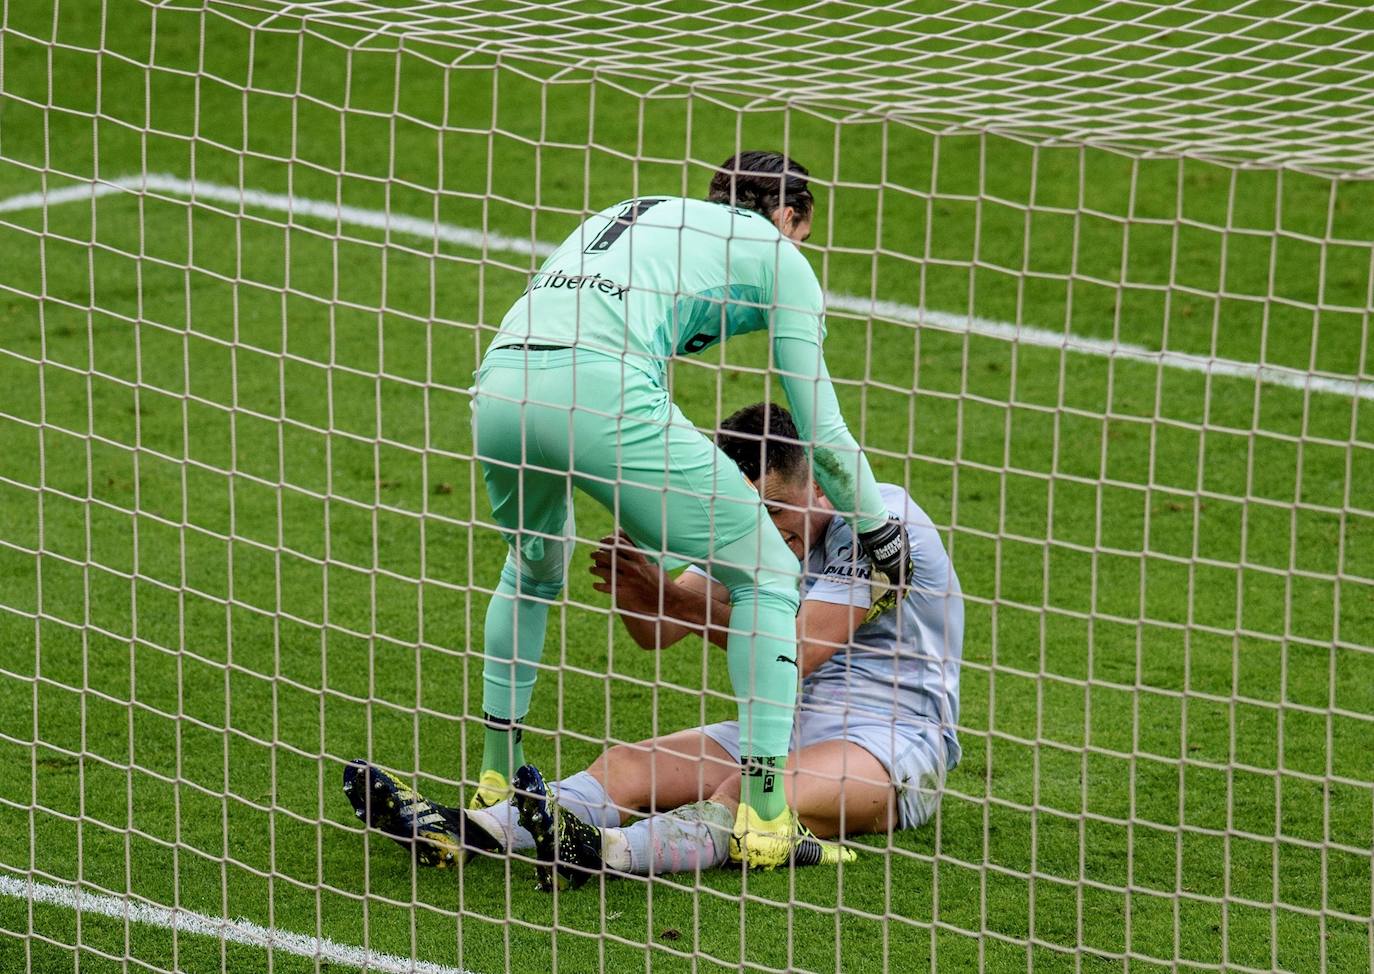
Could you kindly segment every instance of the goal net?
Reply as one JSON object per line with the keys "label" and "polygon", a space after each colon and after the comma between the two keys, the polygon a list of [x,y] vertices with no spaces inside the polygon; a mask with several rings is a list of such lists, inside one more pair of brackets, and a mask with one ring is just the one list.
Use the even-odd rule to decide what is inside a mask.
{"label": "goal net", "polygon": [[[1359,4],[1254,0],[825,3],[361,0],[7,0],[0,36],[0,970],[169,971],[944,971],[1370,971],[1374,946],[1374,378],[1369,319],[1374,293],[1374,17]],[[366,759],[433,800],[457,807],[473,793],[482,758],[482,623],[505,556],[473,454],[469,387],[497,324],[554,246],[593,212],[640,195],[702,196],[717,165],[741,149],[779,149],[810,168],[817,215],[804,251],[827,295],[829,364],[843,413],[882,481],[904,487],[931,518],[962,581],[966,619],[956,733],[963,753],[920,827],[845,835],[854,863],[759,873],[706,869],[539,892],[531,849],[428,870],[357,820],[340,786],[347,761]],[[552,782],[583,770],[606,749],[734,717],[724,655],[698,637],[653,654],[637,649],[587,570],[590,547],[617,527],[606,510],[580,497],[570,583],[554,605],[523,749]],[[672,365],[672,398],[702,431],[771,392],[767,336],[751,335]]]}

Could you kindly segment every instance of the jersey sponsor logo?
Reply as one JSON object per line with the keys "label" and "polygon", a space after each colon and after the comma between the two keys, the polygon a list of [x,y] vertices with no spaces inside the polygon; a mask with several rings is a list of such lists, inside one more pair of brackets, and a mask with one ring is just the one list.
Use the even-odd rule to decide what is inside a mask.
{"label": "jersey sponsor logo", "polygon": [[854,565],[841,565],[831,564],[824,568],[822,574],[826,576],[845,577],[856,577],[860,579],[871,579],[871,570],[867,567],[859,567],[856,572]]}
{"label": "jersey sponsor logo", "polygon": [[615,298],[623,303],[625,294],[629,291],[629,285],[622,285],[602,277],[599,273],[591,275],[569,275],[557,270],[550,273],[540,272],[535,275],[531,284],[526,290],[526,294],[535,290],[548,289],[580,290],[584,288],[595,290]]}

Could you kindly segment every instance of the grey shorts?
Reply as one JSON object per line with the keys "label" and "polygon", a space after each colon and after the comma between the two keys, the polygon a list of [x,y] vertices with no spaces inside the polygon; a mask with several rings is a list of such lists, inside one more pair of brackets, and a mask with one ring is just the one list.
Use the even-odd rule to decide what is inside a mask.
{"label": "grey shorts", "polygon": [[[946,746],[940,726],[932,721],[895,721],[890,717],[858,710],[844,712],[809,710],[802,704],[797,710],[791,746],[793,752],[815,744],[836,740],[857,744],[876,758],[888,772],[897,792],[899,828],[917,828],[934,815],[942,793],[946,774]],[[701,727],[701,732],[722,747],[737,762],[740,758],[738,721],[725,721]]]}

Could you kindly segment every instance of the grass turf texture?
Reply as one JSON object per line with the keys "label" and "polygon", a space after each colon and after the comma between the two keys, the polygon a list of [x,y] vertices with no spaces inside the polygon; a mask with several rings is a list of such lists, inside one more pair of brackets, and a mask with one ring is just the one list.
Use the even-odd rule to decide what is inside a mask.
{"label": "grass turf texture", "polygon": [[[947,534],[969,600],[961,730],[965,751],[936,826],[879,841],[841,874],[706,875],[700,883],[618,881],[553,898],[535,892],[529,864],[480,862],[458,873],[415,872],[390,841],[361,833],[338,787],[343,761],[359,754],[396,769],[418,768],[425,792],[456,801],[452,780],[478,770],[481,615],[502,556],[469,457],[466,385],[489,330],[524,284],[527,258],[451,247],[253,210],[239,218],[171,201],[124,195],[7,215],[0,237],[6,327],[0,340],[0,763],[0,869],[57,878],[477,971],[779,968],[1028,970],[1159,970],[1201,964],[1368,972],[1374,757],[1374,404],[902,326],[833,317],[827,359],[881,478],[906,483]],[[691,102],[641,100],[606,84],[545,85],[504,70],[441,71],[408,56],[343,53],[321,41],[248,33],[213,17],[161,12],[138,6],[104,20],[104,57],[6,36],[0,196],[38,189],[40,168],[111,179],[144,169],[558,240],[584,211],[638,192],[703,191],[710,162],[743,145],[781,145],[840,187],[822,194],[812,257],[831,289],[1169,349],[1369,377],[1363,361],[1371,258],[1371,235],[1370,185],[982,139]],[[565,611],[555,612],[527,752],[551,776],[582,768],[602,746],[729,715],[723,658],[700,647],[643,655],[607,617],[578,556]],[[82,970],[121,970],[120,957],[188,971],[268,969],[265,952],[86,916],[79,926]],[[701,425],[761,395],[765,343],[745,340],[675,368],[675,398]],[[72,912],[0,899],[0,969],[70,970],[77,929]],[[99,5],[61,4],[57,40],[100,48]],[[10,29],[52,38],[52,7],[10,7]],[[580,535],[593,538],[613,527],[602,510],[579,504]],[[313,970],[312,962],[275,954],[273,971]]]}

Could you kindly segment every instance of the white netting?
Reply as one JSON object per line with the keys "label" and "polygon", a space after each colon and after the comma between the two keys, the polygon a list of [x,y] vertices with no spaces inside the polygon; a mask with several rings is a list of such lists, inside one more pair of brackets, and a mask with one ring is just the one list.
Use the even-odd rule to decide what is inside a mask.
{"label": "white netting", "polygon": [[494,3],[243,0],[212,4],[216,12],[270,30],[318,32],[352,48],[402,45],[418,56],[459,64],[472,57],[497,57],[515,69],[527,63],[659,84],[659,91],[728,94],[815,108],[837,118],[853,112],[902,119],[940,131],[983,131],[1019,137],[1290,167],[1299,170],[1369,175],[1374,169],[1374,73],[1367,68],[1370,13],[1359,4],[1336,2],[1124,2],[1101,5],[1051,0],[1021,3],[911,0],[881,5],[847,2],[699,4],[678,2]]}
{"label": "white netting", "polygon": [[[1374,379],[1369,320],[1374,270],[1371,14],[1343,3],[442,3],[9,0],[0,56],[0,784],[0,969],[259,970],[616,970],[1369,971],[1374,807]],[[590,212],[634,194],[702,193],[711,169],[734,150],[782,147],[812,168],[819,213],[807,253],[827,292],[830,361],[847,419],[887,481],[903,484],[932,516],[963,579],[968,616],[959,735],[965,750],[934,820],[918,829],[856,839],[859,862],[842,870],[609,881],[553,897],[535,891],[527,854],[445,873],[414,869],[385,837],[360,830],[338,785],[345,761],[365,755],[446,801],[474,785],[480,753],[481,619],[503,558],[468,437],[468,385],[496,324],[550,248]],[[552,619],[527,747],[551,778],[581,770],[605,748],[731,716],[720,654],[700,645],[644,656],[586,580],[583,548]],[[746,339],[674,366],[674,398],[703,429],[765,393],[768,349]],[[582,500],[578,540],[591,543],[615,524]]]}

